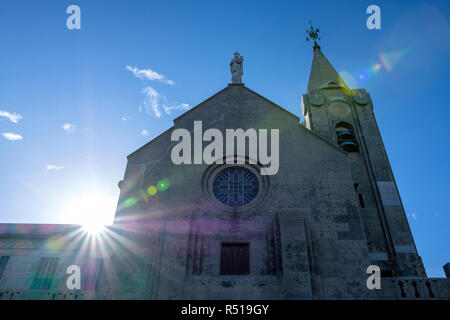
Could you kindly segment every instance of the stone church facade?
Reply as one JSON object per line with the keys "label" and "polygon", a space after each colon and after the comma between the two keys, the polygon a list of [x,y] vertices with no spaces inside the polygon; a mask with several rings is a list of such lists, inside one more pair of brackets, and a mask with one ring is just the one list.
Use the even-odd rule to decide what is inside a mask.
{"label": "stone church facade", "polygon": [[[245,86],[241,80],[243,59],[236,56],[231,65],[233,83],[174,120],[172,127],[130,155],[123,180],[119,183],[120,193],[114,224],[97,237],[90,237],[75,225],[42,225],[0,224],[0,299],[450,299],[450,278],[428,278],[414,242],[373,111],[371,96],[363,89],[350,90],[321,51],[316,44],[307,91],[301,98],[304,121]],[[228,129],[267,129],[267,137],[275,128],[279,132],[279,167],[276,174],[263,174],[265,165],[247,147],[243,154],[236,148],[219,156],[210,164],[195,157],[210,143],[201,139],[203,133],[212,127],[225,134]],[[184,129],[194,138],[200,134],[200,141],[190,143],[192,164],[173,162],[174,131]],[[67,289],[67,268],[72,265],[80,266],[81,289]],[[368,266],[378,266],[381,272],[381,289],[368,289]],[[275,155],[277,147],[269,144],[268,154]],[[196,132],[194,121],[202,124],[201,133]],[[444,268],[450,277],[450,268],[448,263]]]}

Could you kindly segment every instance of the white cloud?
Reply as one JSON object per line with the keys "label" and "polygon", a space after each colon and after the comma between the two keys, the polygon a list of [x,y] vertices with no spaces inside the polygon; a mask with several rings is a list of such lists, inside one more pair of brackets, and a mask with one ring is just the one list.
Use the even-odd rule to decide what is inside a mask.
{"label": "white cloud", "polygon": [[144,130],[141,131],[141,135],[144,136],[148,136],[149,134],[149,132],[148,131],[144,129]]}
{"label": "white cloud", "polygon": [[161,113],[159,105],[160,94],[150,86],[148,86],[144,88],[142,92],[146,95],[145,99],[144,104],[147,114],[151,114],[151,109],[157,118],[161,118]]}
{"label": "white cloud", "polygon": [[54,164],[50,164],[46,166],[46,170],[60,170],[64,168],[62,166],[52,165]]}
{"label": "white cloud", "polygon": [[137,67],[132,67],[128,65],[127,64],[126,69],[126,70],[131,71],[137,78],[142,79],[150,80],[151,81],[156,80],[170,85],[174,85],[175,83],[174,81],[166,79],[164,75],[158,73],[150,69],[140,69]]}
{"label": "white cloud", "polygon": [[62,126],[62,129],[68,134],[74,133],[76,129],[76,125],[71,124],[67,123]]}
{"label": "white cloud", "polygon": [[163,105],[164,111],[165,109],[166,114],[171,114],[171,111],[174,110],[188,110],[190,107],[190,105],[185,103],[180,103],[182,104],[179,104],[171,106]]}
{"label": "white cloud", "polygon": [[[145,97],[144,105],[146,113],[150,114],[154,114],[158,118],[160,118],[162,114],[160,109],[163,108],[166,114],[170,115],[173,110],[187,110],[190,108],[190,104],[183,103],[172,105],[164,104],[160,105],[160,100],[167,101],[167,98],[164,96],[159,94],[156,90],[149,86],[146,86],[142,91]],[[142,107],[139,107],[139,112],[142,112]]]}
{"label": "white cloud", "polygon": [[[147,86],[141,90],[145,97],[143,105],[138,108],[139,113],[145,110],[147,114],[153,115],[157,118],[160,118],[162,114],[161,109],[165,109],[164,110],[166,114],[170,114],[174,110],[186,110],[190,108],[190,105],[184,103],[172,105],[164,104],[161,107],[161,100],[165,102],[167,100],[165,96],[159,94],[152,86]],[[166,79],[164,75],[158,73],[150,69],[141,69],[127,65],[126,69],[134,74],[137,78],[145,80],[155,80],[163,82],[170,85],[174,85],[176,83],[174,81]],[[127,121],[129,117],[123,117],[122,120]]]}
{"label": "white cloud", "polygon": [[21,140],[24,138],[21,135],[12,133],[4,133],[2,134],[4,138],[7,138],[5,139],[12,141]]}
{"label": "white cloud", "polygon": [[6,111],[4,111],[0,110],[0,117],[4,117],[8,118],[11,122],[16,123],[18,123],[19,120],[22,119],[22,116],[19,114],[14,113],[12,114]]}
{"label": "white cloud", "polygon": [[418,217],[419,216],[415,213],[410,213],[412,214],[407,214],[408,217],[413,219],[413,220],[417,221]]}
{"label": "white cloud", "polygon": [[129,120],[131,118],[128,116],[124,116],[120,119],[123,121],[124,121],[124,122]]}

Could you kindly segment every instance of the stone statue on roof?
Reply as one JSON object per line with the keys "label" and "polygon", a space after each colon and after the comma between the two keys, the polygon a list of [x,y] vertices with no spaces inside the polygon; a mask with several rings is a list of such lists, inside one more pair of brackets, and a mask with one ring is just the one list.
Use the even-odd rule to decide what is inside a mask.
{"label": "stone statue on roof", "polygon": [[232,83],[242,83],[243,67],[243,58],[244,57],[240,56],[239,52],[235,52],[234,54],[234,58],[231,60],[230,64],[230,68],[232,76]]}

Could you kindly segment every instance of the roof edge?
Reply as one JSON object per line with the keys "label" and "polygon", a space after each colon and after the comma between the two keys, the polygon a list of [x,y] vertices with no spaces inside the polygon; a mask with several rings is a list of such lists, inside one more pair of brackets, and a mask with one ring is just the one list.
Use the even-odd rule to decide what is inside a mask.
{"label": "roof edge", "polygon": [[72,224],[37,224],[15,223],[0,223],[0,236],[19,236],[23,235],[30,236],[49,236],[65,234],[82,228],[82,225]]}

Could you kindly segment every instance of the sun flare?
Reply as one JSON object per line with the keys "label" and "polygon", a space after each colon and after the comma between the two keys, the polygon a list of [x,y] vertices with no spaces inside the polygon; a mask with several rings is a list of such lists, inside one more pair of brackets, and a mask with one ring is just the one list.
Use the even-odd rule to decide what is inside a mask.
{"label": "sun flare", "polygon": [[96,234],[101,233],[106,226],[112,224],[115,212],[116,200],[99,193],[91,193],[77,197],[68,202],[68,207],[64,210],[65,220],[70,222],[70,223],[82,225],[85,231],[91,234]]}

